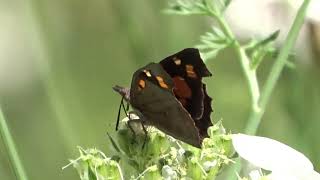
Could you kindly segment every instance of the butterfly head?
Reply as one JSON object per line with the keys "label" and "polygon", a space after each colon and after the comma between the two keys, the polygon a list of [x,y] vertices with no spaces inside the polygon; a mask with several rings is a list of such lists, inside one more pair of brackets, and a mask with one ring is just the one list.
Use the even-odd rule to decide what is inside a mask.
{"label": "butterfly head", "polygon": [[130,89],[125,87],[120,87],[122,86],[115,85],[113,88],[113,90],[117,92],[128,102],[130,101]]}

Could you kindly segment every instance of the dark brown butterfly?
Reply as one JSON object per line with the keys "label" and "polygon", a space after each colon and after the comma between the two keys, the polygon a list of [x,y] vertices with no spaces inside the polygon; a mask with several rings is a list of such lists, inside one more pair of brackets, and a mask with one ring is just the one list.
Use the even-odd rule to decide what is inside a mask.
{"label": "dark brown butterfly", "polygon": [[206,86],[202,81],[202,77],[206,77],[211,76],[211,74],[202,60],[199,53],[198,49],[188,48],[179,52],[164,59],[158,63],[151,63],[137,70],[133,75],[130,89],[118,86],[112,88],[123,96],[123,97],[134,109],[133,113],[139,116],[140,122],[144,125],[152,125],[169,135],[173,137],[196,147],[200,148],[203,138],[207,137],[207,128],[212,125],[210,115],[212,111],[211,104],[212,99],[208,95],[206,91]]}

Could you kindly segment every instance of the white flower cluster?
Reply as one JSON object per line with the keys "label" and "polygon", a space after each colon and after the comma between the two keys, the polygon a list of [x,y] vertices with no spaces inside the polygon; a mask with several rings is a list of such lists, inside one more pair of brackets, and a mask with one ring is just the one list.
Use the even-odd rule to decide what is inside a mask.
{"label": "white flower cluster", "polygon": [[[268,175],[268,179],[273,180],[320,180],[320,174],[315,171],[311,162],[306,156],[292,148],[284,144],[272,139],[264,137],[246,135],[244,134],[232,134],[232,142],[235,149],[238,154],[244,159],[248,161],[252,164],[265,170],[271,171],[271,174]],[[256,175],[254,179],[259,179]]]}

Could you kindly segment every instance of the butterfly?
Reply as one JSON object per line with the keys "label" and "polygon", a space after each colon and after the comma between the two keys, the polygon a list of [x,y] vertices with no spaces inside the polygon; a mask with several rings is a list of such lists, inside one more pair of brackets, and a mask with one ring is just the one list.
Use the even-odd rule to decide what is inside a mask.
{"label": "butterfly", "polygon": [[116,129],[118,127],[120,111],[121,106],[124,107],[123,100],[127,101],[134,110],[128,114],[133,113],[139,116],[139,120],[133,120],[141,122],[145,131],[144,125],[154,126],[165,133],[173,137],[191,145],[200,148],[203,138],[208,137],[207,130],[212,124],[210,117],[212,110],[211,104],[212,98],[207,94],[206,85],[202,82],[202,78],[212,76],[200,56],[199,50],[194,48],[187,48],[166,58],[157,63],[150,63],[136,71],[133,75],[130,88],[115,86],[112,88],[122,96],[121,104],[120,104]]}

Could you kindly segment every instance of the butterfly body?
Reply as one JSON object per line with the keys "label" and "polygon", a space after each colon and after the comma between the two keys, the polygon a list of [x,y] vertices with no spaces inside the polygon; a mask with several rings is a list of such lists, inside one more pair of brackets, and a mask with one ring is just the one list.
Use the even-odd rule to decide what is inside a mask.
{"label": "butterfly body", "polygon": [[207,95],[205,86],[202,82],[202,77],[210,76],[211,74],[201,59],[197,49],[188,48],[166,58],[158,63],[151,63],[137,70],[133,76],[130,89],[117,86],[113,88],[122,95],[129,103],[141,118],[143,124],[154,126],[167,134],[196,147],[200,147],[203,138],[207,136],[207,128],[211,125],[210,114],[212,112],[211,103],[211,98]]}

